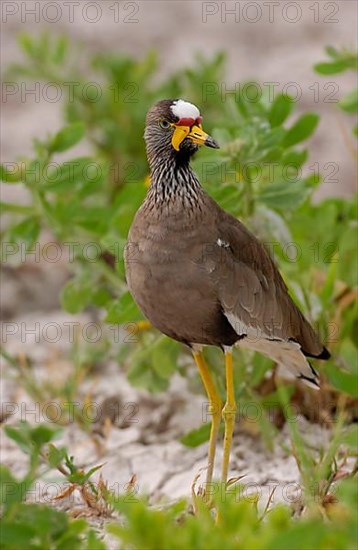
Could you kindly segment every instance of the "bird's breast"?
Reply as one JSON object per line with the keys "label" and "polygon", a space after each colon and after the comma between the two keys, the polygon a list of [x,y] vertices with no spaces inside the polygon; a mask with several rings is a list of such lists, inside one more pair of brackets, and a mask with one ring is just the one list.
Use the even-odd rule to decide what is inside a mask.
{"label": "bird's breast", "polygon": [[202,333],[208,333],[207,324],[216,322],[219,313],[217,290],[213,277],[217,261],[213,256],[213,247],[218,248],[214,232],[202,231],[200,227],[180,224],[179,220],[159,224],[140,221],[134,223],[130,231],[125,253],[125,261],[128,286],[135,300],[145,315],[159,330],[172,337],[182,341],[200,341]]}

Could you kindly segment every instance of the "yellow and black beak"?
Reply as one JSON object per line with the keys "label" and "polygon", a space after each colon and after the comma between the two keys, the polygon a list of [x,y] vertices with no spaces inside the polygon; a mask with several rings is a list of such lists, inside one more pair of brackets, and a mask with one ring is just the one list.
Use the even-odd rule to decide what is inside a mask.
{"label": "yellow and black beak", "polygon": [[185,138],[189,138],[195,143],[199,145],[204,145],[213,148],[218,149],[219,147],[218,143],[210,136],[202,130],[201,125],[186,126],[180,125],[176,125],[175,123],[171,125],[175,128],[172,138],[172,144],[175,150],[179,151],[180,145]]}

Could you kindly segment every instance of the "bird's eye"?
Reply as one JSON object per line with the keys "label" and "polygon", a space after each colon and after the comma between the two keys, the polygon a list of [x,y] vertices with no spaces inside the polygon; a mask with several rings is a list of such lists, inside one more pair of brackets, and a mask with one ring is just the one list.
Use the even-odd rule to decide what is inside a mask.
{"label": "bird's eye", "polygon": [[166,129],[170,128],[171,125],[167,120],[163,119],[164,120],[160,120],[159,124],[161,128]]}

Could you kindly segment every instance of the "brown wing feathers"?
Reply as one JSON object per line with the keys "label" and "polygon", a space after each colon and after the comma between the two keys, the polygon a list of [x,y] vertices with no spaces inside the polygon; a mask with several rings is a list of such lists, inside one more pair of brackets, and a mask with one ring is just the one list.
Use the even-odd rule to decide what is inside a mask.
{"label": "brown wing feathers", "polygon": [[303,353],[308,356],[323,359],[329,359],[329,353],[321,343],[316,333],[290,297],[288,290],[281,276],[272,259],[258,240],[235,218],[221,210],[218,225],[218,229],[221,239],[230,245],[230,249],[225,249],[228,256],[227,267],[231,273],[230,282],[226,279],[220,290],[223,310],[234,316],[244,325],[249,325],[263,336],[297,342],[300,346]]}

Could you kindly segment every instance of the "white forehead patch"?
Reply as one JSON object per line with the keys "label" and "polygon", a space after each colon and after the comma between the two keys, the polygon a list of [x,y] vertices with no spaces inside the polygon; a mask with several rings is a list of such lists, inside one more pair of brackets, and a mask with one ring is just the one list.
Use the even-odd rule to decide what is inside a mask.
{"label": "white forehead patch", "polygon": [[180,99],[173,103],[170,108],[173,114],[180,119],[183,118],[191,118],[195,120],[200,116],[200,112],[198,108],[193,104]]}

